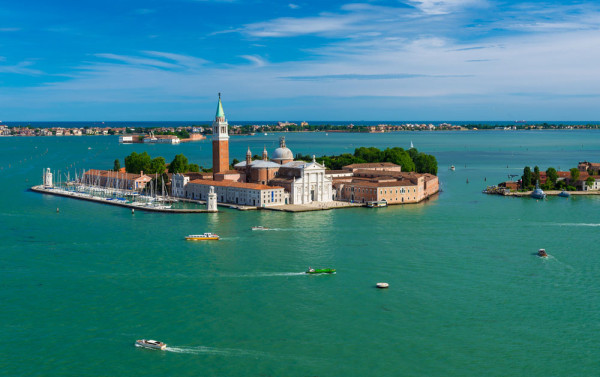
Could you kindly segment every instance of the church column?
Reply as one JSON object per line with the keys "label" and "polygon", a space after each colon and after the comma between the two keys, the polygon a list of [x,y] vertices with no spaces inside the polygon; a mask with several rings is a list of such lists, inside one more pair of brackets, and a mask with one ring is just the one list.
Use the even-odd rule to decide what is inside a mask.
{"label": "church column", "polygon": [[304,169],[302,169],[301,173],[301,177],[302,181],[301,182],[302,186],[301,195],[301,204],[305,203],[304,202],[305,191],[305,187],[306,181],[305,180]]}
{"label": "church column", "polygon": [[324,198],[322,197],[324,196],[323,193],[324,188],[323,173],[321,173],[319,174],[321,179],[320,180],[320,190],[319,201],[321,201],[322,202]]}
{"label": "church column", "polygon": [[310,203],[311,197],[311,176],[310,172],[306,175],[307,177],[307,179],[306,186],[308,190],[306,201],[306,203]]}

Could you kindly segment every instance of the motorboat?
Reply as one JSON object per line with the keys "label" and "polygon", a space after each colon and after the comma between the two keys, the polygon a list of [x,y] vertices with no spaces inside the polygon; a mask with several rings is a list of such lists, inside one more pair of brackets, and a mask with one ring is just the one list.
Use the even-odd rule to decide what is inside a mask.
{"label": "motorboat", "polygon": [[139,340],[136,340],[135,345],[138,347],[140,347],[152,349],[165,350],[167,345],[165,343],[158,341],[154,340],[150,340],[143,339]]}
{"label": "motorboat", "polygon": [[203,233],[205,234],[195,235],[191,235],[185,236],[186,240],[194,241],[203,240],[218,240],[221,238],[217,235],[212,233]]}
{"label": "motorboat", "polygon": [[378,201],[371,201],[367,202],[367,206],[370,208],[376,208],[383,207],[387,207],[388,204],[386,200],[382,200]]}
{"label": "motorboat", "polygon": [[539,249],[537,255],[540,257],[544,257],[542,258],[548,257],[548,255],[545,250],[546,249]]}
{"label": "motorboat", "polygon": [[455,167],[453,164],[449,169],[453,171],[455,171]]}
{"label": "motorboat", "polygon": [[331,274],[336,272],[336,270],[331,268],[314,269],[309,267],[309,269],[305,272],[308,274],[322,274],[324,273]]}
{"label": "motorboat", "polygon": [[389,283],[383,282],[378,282],[376,285],[377,288],[384,289],[389,287]]}
{"label": "motorboat", "polygon": [[546,195],[543,190],[539,187],[539,183],[537,182],[536,181],[536,186],[534,191],[532,192],[530,196],[535,199],[545,199],[546,197]]}
{"label": "motorboat", "polygon": [[254,231],[256,230],[260,231],[261,230],[270,230],[270,228],[262,226],[254,226],[250,229]]}
{"label": "motorboat", "polygon": [[560,197],[566,197],[566,198],[570,197],[570,193],[568,193],[568,192],[564,190],[562,191],[557,195]]}

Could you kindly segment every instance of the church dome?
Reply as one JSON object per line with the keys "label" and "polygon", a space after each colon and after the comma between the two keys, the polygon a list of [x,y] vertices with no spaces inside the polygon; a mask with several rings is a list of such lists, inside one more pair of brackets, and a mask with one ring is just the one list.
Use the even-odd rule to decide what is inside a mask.
{"label": "church dome", "polygon": [[294,159],[292,151],[288,148],[286,147],[285,142],[285,137],[281,137],[280,140],[280,147],[275,150],[272,156],[272,160],[277,160],[281,161],[286,160],[292,160]]}
{"label": "church dome", "polygon": [[279,147],[274,151],[272,159],[291,160],[293,159],[293,154],[291,150],[289,148],[285,147]]}

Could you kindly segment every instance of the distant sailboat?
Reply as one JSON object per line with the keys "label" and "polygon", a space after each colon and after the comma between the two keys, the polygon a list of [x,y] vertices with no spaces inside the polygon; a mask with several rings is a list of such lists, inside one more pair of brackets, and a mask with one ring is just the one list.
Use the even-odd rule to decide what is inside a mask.
{"label": "distant sailboat", "polygon": [[414,147],[412,140],[411,139],[410,148],[411,149],[415,148]]}

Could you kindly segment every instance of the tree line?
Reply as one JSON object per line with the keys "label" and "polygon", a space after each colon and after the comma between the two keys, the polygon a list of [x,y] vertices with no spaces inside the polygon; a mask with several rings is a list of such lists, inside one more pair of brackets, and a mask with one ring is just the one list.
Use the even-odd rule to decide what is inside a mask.
{"label": "tree line", "polygon": [[[389,148],[382,150],[375,147],[361,147],[355,149],[354,154],[347,153],[339,155],[316,157],[316,161],[332,170],[339,170],[344,166],[359,163],[366,163],[389,162],[402,166],[402,171],[408,172],[427,173],[437,175],[438,167],[435,156],[419,152],[415,147],[408,150],[399,147]],[[297,154],[295,160],[312,161],[312,157],[307,155]]]}
{"label": "tree line", "polygon": [[[157,157],[153,158],[146,152],[138,153],[134,151],[124,159],[126,173],[140,174],[143,170],[144,173],[149,175],[156,174],[164,174],[166,169],[170,173],[199,172],[201,168],[198,164],[189,163],[187,157],[182,154],[176,155],[172,161],[168,165],[168,170],[167,167],[166,160],[162,157]],[[121,169],[120,161],[116,159],[113,166],[113,170],[117,171]]]}
{"label": "tree line", "polygon": [[[546,171],[546,182],[539,186],[544,190],[560,190],[575,191],[577,187],[573,186],[580,178],[580,171],[576,168],[572,168],[569,170],[570,174],[569,181],[563,180],[558,180],[559,176],[557,170],[550,166]],[[526,166],[521,177],[521,187],[525,190],[532,190],[535,186],[536,182],[540,182],[540,170],[538,166],[534,166],[533,172],[529,166]],[[589,176],[586,180],[586,185],[589,187],[593,186],[595,181],[593,177]]]}

